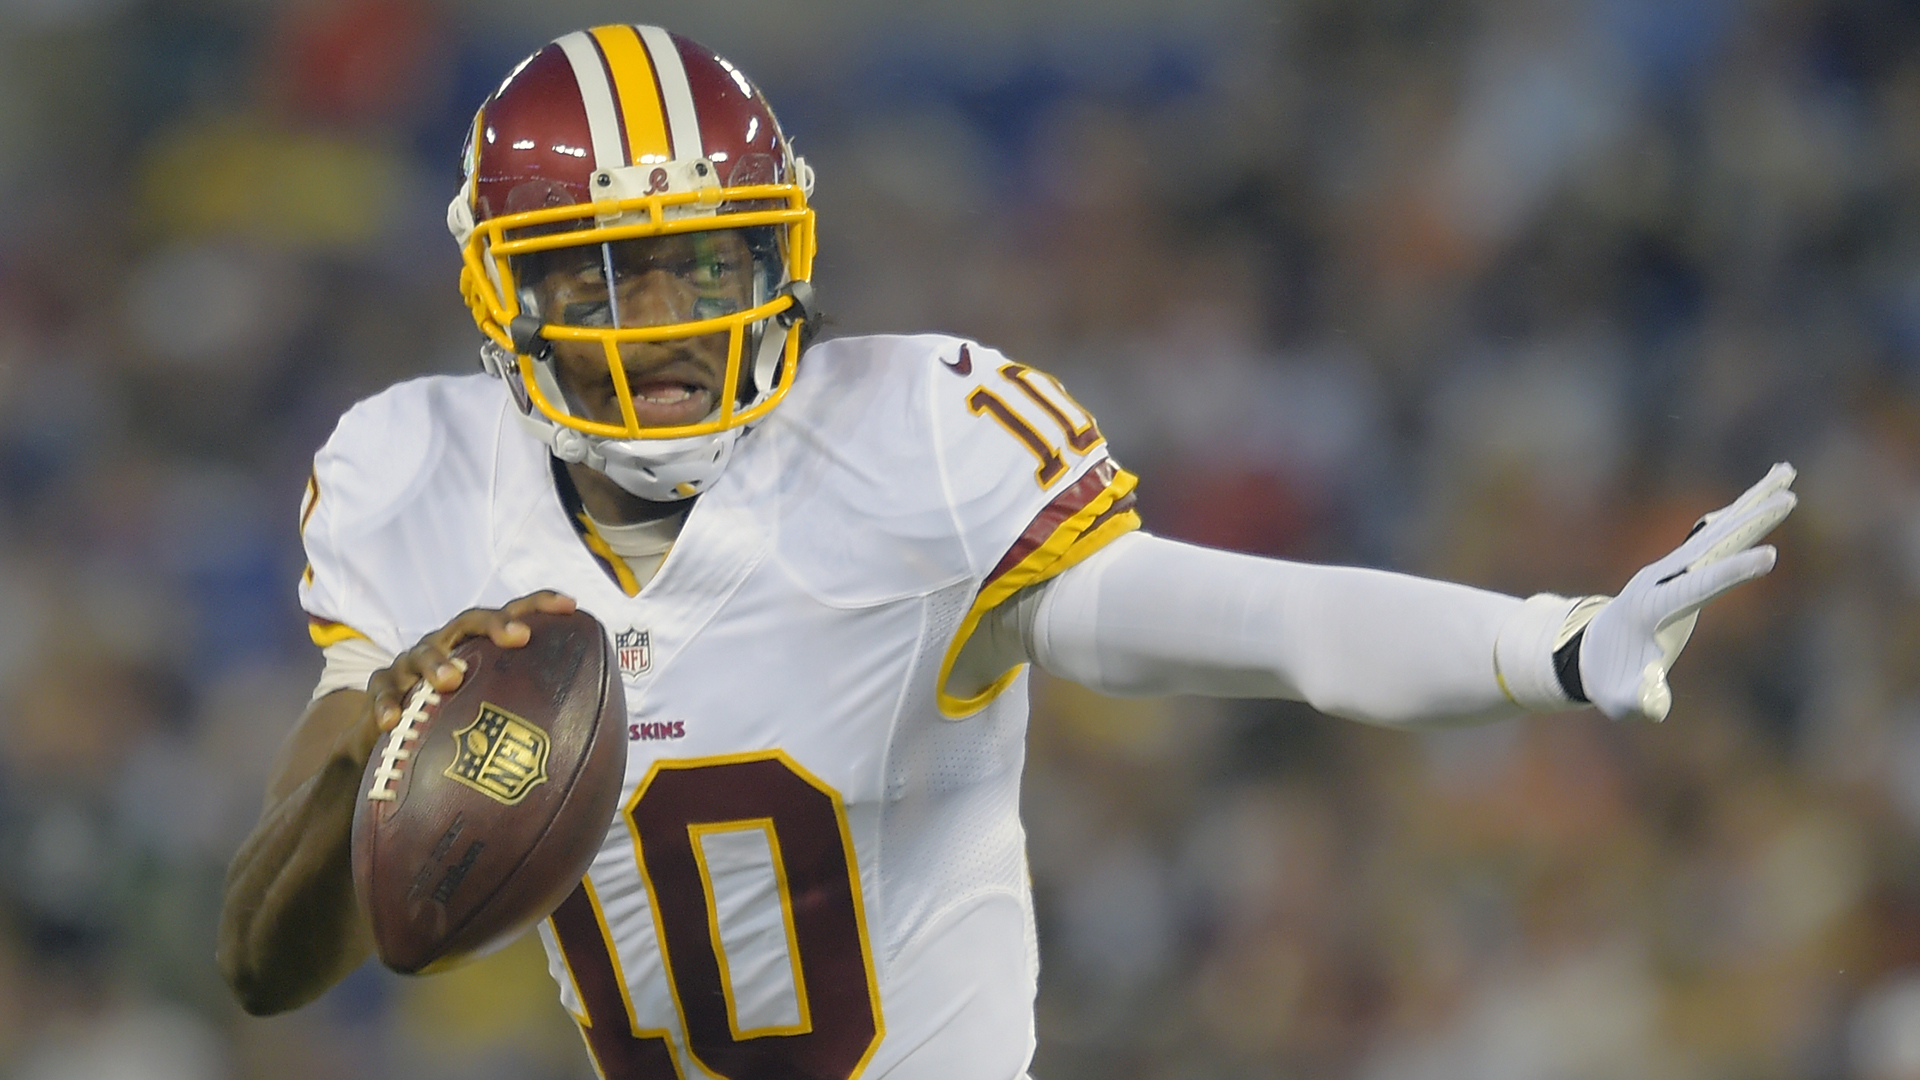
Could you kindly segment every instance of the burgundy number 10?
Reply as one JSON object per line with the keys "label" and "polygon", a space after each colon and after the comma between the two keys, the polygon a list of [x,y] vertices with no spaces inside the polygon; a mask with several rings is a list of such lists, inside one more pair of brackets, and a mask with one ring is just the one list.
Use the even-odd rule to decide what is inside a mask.
{"label": "burgundy number 10", "polygon": [[[839,796],[777,751],[723,758],[659,762],[627,808],[672,992],[693,1058],[708,1072],[725,1080],[779,1080],[802,1077],[846,1080],[857,1075],[878,1043],[883,1029],[851,840]],[[701,826],[754,823],[766,828],[783,881],[803,1020],[797,1029],[736,1038],[719,931],[696,845]],[[584,883],[555,911],[550,922],[582,999],[587,1043],[606,1080],[681,1080],[667,1031],[634,1031],[605,926]]]}
{"label": "burgundy number 10", "polygon": [[[1008,362],[999,369],[1001,377],[1017,389],[1059,429],[1073,452],[1083,455],[1105,440],[1091,415],[1068,395],[1063,386],[1053,377],[1018,363]],[[968,409],[976,415],[989,416],[1020,441],[1037,460],[1035,478],[1042,488],[1050,486],[1067,471],[1067,464],[1060,451],[1038,430],[1006,401],[985,386],[978,386],[967,398]]]}

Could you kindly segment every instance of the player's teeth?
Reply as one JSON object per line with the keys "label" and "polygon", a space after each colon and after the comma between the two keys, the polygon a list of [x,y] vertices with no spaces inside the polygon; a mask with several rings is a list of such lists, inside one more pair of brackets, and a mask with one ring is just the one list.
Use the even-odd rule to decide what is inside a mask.
{"label": "player's teeth", "polygon": [[693,396],[694,390],[684,386],[680,386],[648,392],[644,392],[639,395],[645,401],[655,404],[676,404]]}

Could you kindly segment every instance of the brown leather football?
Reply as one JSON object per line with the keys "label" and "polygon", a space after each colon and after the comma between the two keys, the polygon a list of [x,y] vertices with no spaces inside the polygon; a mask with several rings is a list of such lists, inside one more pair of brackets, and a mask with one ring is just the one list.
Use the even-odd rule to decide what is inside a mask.
{"label": "brown leather football", "polygon": [[532,631],[528,645],[504,650],[483,637],[462,641],[451,654],[466,665],[463,683],[443,698],[423,682],[407,700],[399,723],[376,744],[361,784],[352,831],[352,863],[359,904],[371,923],[378,955],[388,967],[405,974],[433,972],[503,944],[557,907],[579,882],[612,823],[626,765],[626,707],[615,655],[599,621],[578,610],[566,615],[535,613],[521,617]]}

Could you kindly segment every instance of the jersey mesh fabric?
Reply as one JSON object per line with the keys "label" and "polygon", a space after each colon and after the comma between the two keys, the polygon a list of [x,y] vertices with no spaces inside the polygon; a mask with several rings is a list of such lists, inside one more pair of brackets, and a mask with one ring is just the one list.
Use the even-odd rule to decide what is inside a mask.
{"label": "jersey mesh fabric", "polygon": [[925,600],[927,629],[887,757],[887,800],[882,814],[880,875],[886,880],[914,881],[914,888],[882,891],[910,902],[887,910],[882,954],[891,964],[942,918],[987,895],[1009,895],[1020,902],[1027,925],[1029,962],[1037,957],[1027,885],[1024,834],[1018,814],[1026,719],[1024,679],[982,711],[962,721],[934,720],[933,685],[947,642],[972,603],[973,587],[965,582],[934,593]]}

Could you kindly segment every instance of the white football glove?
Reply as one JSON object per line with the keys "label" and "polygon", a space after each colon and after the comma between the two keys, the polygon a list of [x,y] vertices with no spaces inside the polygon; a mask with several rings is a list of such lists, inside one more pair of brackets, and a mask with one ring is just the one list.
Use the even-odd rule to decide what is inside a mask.
{"label": "white football glove", "polygon": [[1691,635],[1701,606],[1734,586],[1768,573],[1776,562],[1776,548],[1752,546],[1790,514],[1798,498],[1789,488],[1797,474],[1789,464],[1781,463],[1730,505],[1702,517],[1679,548],[1636,573],[1615,598],[1591,597],[1580,602],[1568,616],[1555,642],[1555,664],[1563,687],[1577,701],[1582,695],[1612,719],[1642,718],[1657,722],[1665,718],[1673,702],[1666,675]]}

